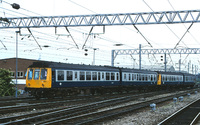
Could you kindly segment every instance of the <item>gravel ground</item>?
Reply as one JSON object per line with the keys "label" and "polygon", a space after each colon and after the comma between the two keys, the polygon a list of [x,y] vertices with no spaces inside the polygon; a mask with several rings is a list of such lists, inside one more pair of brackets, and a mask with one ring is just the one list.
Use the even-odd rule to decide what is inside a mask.
{"label": "gravel ground", "polygon": [[153,111],[149,108],[144,109],[133,113],[134,114],[129,114],[126,116],[120,117],[112,121],[101,124],[104,125],[155,125],[157,124],[175,112],[186,105],[195,100],[199,98],[200,98],[200,93],[196,94],[197,95],[193,94],[189,96],[191,97],[184,97],[183,101],[181,102],[177,102],[176,105],[174,104],[173,100],[165,103],[166,104],[157,105],[156,107],[156,111]]}

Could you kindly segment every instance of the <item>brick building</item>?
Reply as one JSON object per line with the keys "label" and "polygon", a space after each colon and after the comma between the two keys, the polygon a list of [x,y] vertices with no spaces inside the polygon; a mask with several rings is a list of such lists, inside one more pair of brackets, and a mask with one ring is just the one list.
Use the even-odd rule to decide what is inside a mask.
{"label": "brick building", "polygon": [[0,68],[8,69],[13,73],[11,74],[12,76],[14,84],[16,81],[16,76],[17,75],[18,76],[17,85],[18,89],[21,90],[19,89],[23,90],[25,86],[26,82],[25,81],[25,77],[26,71],[28,66],[32,64],[34,62],[39,61],[37,60],[26,59],[18,58],[18,73],[16,75],[16,64],[16,58],[8,58],[6,59],[0,59]]}

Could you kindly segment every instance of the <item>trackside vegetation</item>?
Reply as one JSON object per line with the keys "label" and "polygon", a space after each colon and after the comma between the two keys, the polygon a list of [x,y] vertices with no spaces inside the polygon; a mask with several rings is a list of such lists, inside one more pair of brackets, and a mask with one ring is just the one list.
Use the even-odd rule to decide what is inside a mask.
{"label": "trackside vegetation", "polygon": [[13,96],[15,93],[15,88],[14,88],[15,86],[12,81],[11,74],[12,73],[8,70],[0,68],[0,97],[7,96]]}

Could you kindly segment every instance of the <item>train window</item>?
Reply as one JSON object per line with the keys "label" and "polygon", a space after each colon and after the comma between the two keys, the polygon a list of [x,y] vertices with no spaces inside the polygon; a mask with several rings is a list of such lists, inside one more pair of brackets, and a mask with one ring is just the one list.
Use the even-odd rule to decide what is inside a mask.
{"label": "train window", "polygon": [[57,71],[57,80],[64,81],[64,71]]}
{"label": "train window", "polygon": [[85,72],[81,71],[80,72],[80,80],[85,80]]}
{"label": "train window", "polygon": [[123,77],[124,75],[123,80],[123,81],[127,81],[126,77],[126,73],[124,73]]}
{"label": "train window", "polygon": [[[67,71],[67,80],[72,80],[73,78],[73,72],[71,71]],[[76,73],[77,73],[77,72],[76,71]],[[77,77],[77,76],[76,75],[76,77]]]}
{"label": "train window", "polygon": [[134,80],[137,81],[137,74],[134,74]]}
{"label": "train window", "polygon": [[144,80],[147,81],[148,81],[148,75],[145,74],[144,76]]}
{"label": "train window", "polygon": [[40,79],[42,80],[46,80],[47,74],[47,69],[41,69],[41,74]]}
{"label": "train window", "polygon": [[166,81],[166,75],[164,75],[164,81]]}
{"label": "train window", "polygon": [[139,75],[138,73],[138,80],[141,81],[141,77],[142,78],[140,73]]}
{"label": "train window", "polygon": [[33,73],[33,69],[29,69],[28,74],[28,79],[32,79]]}
{"label": "train window", "polygon": [[131,74],[129,72],[128,76],[128,80],[131,81]]}
{"label": "train window", "polygon": [[106,73],[102,72],[102,80],[105,80],[105,74]]}
{"label": "train window", "polygon": [[110,73],[106,73],[106,80],[110,80]]}
{"label": "train window", "polygon": [[115,73],[111,73],[111,80],[115,80]]}
{"label": "train window", "polygon": [[91,80],[91,72],[86,72],[86,80]]}
{"label": "train window", "polygon": [[97,72],[92,72],[92,80],[97,80]]}
{"label": "train window", "polygon": [[145,75],[141,74],[141,80],[144,81],[145,79]]}
{"label": "train window", "polygon": [[34,74],[34,79],[36,80],[40,79],[39,78],[40,69],[35,69]]}
{"label": "train window", "polygon": [[116,80],[119,80],[119,73],[116,73]]}
{"label": "train window", "polygon": [[100,82],[101,78],[101,73],[100,72],[96,73],[99,74],[97,76],[97,80],[99,80]]}
{"label": "train window", "polygon": [[130,80],[134,81],[134,74],[131,74],[132,79]]}

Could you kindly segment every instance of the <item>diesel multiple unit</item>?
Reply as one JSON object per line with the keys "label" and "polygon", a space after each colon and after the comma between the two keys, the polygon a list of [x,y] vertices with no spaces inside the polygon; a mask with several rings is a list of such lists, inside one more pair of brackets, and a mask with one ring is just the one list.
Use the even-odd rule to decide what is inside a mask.
{"label": "diesel multiple unit", "polygon": [[152,89],[164,87],[183,87],[194,86],[195,76],[191,74],[170,72],[160,72],[145,70],[141,70],[124,68],[105,66],[82,65],[76,64],[70,64],[50,62],[35,62],[27,69],[26,82],[26,90],[32,95],[36,97],[46,97],[63,96],[77,94],[81,93],[81,92],[93,94],[98,93],[103,94],[109,92],[115,92],[130,91],[134,89],[141,90],[148,89]]}

